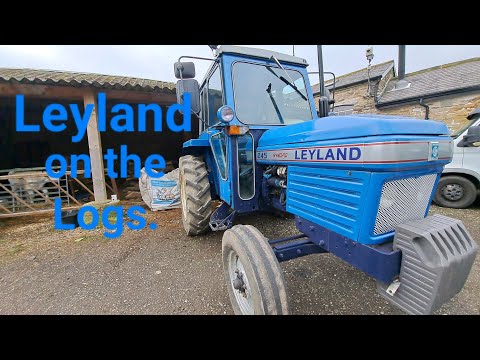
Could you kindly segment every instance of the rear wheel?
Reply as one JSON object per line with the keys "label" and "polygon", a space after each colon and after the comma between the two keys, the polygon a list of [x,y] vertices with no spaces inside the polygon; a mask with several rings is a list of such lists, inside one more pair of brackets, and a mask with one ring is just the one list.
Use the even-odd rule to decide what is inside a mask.
{"label": "rear wheel", "polygon": [[201,158],[189,155],[180,158],[179,167],[179,178],[181,197],[183,226],[186,232],[189,236],[199,235],[205,233],[209,228],[209,222],[212,212],[210,186],[207,169],[205,164]]}
{"label": "rear wheel", "polygon": [[475,200],[477,196],[477,190],[475,184],[465,177],[454,175],[445,176],[440,179],[434,198],[434,202],[440,206],[460,209],[469,207]]}
{"label": "rear wheel", "polygon": [[222,241],[222,253],[224,272],[229,295],[235,314],[240,315],[277,315],[289,313],[286,286],[282,270],[276,257],[266,238],[254,226],[244,225],[236,225],[232,229],[225,231]]}

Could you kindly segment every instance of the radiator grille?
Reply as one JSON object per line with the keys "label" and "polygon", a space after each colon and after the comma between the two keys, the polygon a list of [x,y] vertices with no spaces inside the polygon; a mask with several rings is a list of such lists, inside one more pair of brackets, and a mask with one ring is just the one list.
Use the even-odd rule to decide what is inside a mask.
{"label": "radiator grille", "polygon": [[427,207],[431,196],[432,190],[436,180],[437,174],[427,175],[385,182],[382,188],[381,198],[376,218],[374,229],[374,235],[380,235],[395,230],[396,225],[412,220],[418,220],[424,218]]}

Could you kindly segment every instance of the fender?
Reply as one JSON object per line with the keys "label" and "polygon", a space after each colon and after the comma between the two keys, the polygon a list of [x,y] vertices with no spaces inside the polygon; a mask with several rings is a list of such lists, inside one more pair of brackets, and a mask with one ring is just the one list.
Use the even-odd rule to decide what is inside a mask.
{"label": "fender", "polygon": [[445,168],[443,172],[443,174],[452,173],[462,174],[466,174],[472,176],[480,183],[480,175],[479,173],[468,169],[462,168]]}
{"label": "fender", "polygon": [[196,139],[192,139],[185,142],[184,141],[183,147],[181,152],[181,156],[186,155],[200,155],[204,154],[206,150],[210,149],[210,145],[209,138],[208,134],[204,132]]}
{"label": "fender", "polygon": [[183,146],[184,149],[191,148],[199,148],[210,147],[210,144],[208,138],[204,139],[199,139],[192,139],[184,143]]}

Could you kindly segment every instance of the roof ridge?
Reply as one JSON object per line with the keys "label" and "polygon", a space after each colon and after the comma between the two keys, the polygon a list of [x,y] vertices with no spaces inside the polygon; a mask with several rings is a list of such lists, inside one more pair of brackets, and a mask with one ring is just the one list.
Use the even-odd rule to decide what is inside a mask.
{"label": "roof ridge", "polygon": [[[368,69],[368,67],[367,67],[345,74],[341,75],[337,77],[336,76],[336,81],[338,81],[338,79],[355,74]],[[371,66],[371,69],[375,67],[377,67],[388,64],[389,63],[394,63],[394,60],[390,60],[388,61],[387,61],[374,65]],[[332,78],[331,80],[333,80]]]}
{"label": "roof ridge", "polygon": [[143,80],[147,80],[156,82],[167,83],[174,83],[169,81],[158,80],[141,77],[131,76],[119,75],[109,74],[105,74],[93,72],[81,72],[69,70],[57,70],[49,69],[27,68],[22,68],[4,67],[0,67],[0,71],[5,70],[35,71],[53,73],[60,74],[64,74],[87,75],[97,75],[111,77],[120,77],[132,79]]}

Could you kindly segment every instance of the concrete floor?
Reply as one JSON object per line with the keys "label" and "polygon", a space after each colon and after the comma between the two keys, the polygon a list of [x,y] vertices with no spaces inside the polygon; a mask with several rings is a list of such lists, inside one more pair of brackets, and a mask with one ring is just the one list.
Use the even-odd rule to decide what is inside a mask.
{"label": "concrete floor", "polygon": [[[114,240],[108,240],[102,236],[103,230],[86,231],[79,229],[66,232],[54,231],[51,217],[40,217],[33,219],[20,219],[0,220],[0,314],[232,314],[221,263],[221,232],[194,238],[187,237],[182,227],[180,209],[166,212],[148,214],[148,221],[161,224],[157,230],[125,231],[123,236]],[[293,314],[401,314],[376,293],[374,280],[333,255],[311,255],[282,264],[287,282],[290,306]],[[439,310],[437,314],[480,314],[480,256],[478,256],[464,290]],[[240,217],[236,222],[256,225],[268,238],[288,236],[295,231],[293,220],[266,215]],[[476,241],[480,242],[480,204],[465,210],[445,209],[433,206],[431,212],[462,219]]]}

